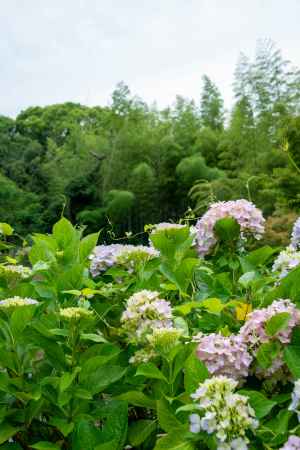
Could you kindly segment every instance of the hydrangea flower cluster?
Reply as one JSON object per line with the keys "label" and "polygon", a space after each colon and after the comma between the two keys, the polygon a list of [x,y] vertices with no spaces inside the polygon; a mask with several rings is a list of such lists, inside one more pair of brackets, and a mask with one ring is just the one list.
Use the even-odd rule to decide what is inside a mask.
{"label": "hydrangea flower cluster", "polygon": [[179,340],[182,335],[182,330],[172,327],[155,328],[150,336],[148,336],[148,340],[151,345],[154,349],[156,351],[162,354],[167,354],[178,344]]}
{"label": "hydrangea flower cluster", "polygon": [[240,200],[224,202],[219,202],[212,204],[207,212],[197,221],[196,228],[197,235],[196,235],[198,251],[199,255],[202,257],[210,253],[217,241],[217,240],[214,234],[214,226],[218,220],[228,217],[234,218],[239,223],[242,233],[251,233],[257,240],[261,237],[264,231],[264,224],[265,220],[262,215],[261,211],[252,203],[241,198]]}
{"label": "hydrangea flower cluster", "polygon": [[1,265],[0,268],[0,274],[2,271],[2,274],[7,276],[12,277],[23,279],[29,278],[30,277],[32,273],[31,269],[22,265],[19,265],[9,264],[7,265]]}
{"label": "hydrangea flower cluster", "polygon": [[62,308],[59,310],[59,314],[63,319],[70,320],[76,320],[92,318],[93,316],[93,312],[85,308],[81,307],[70,307],[66,308]]}
{"label": "hydrangea flower cluster", "polygon": [[299,217],[294,224],[291,237],[291,246],[295,249],[300,249],[300,217]]}
{"label": "hydrangea flower cluster", "polygon": [[0,301],[0,307],[5,309],[17,307],[21,307],[25,306],[34,305],[38,304],[38,301],[34,299],[30,298],[23,298],[18,296],[14,296],[14,297],[5,299]]}
{"label": "hydrangea flower cluster", "polygon": [[292,401],[289,407],[289,410],[297,413],[298,420],[300,423],[300,379],[297,379],[294,384],[294,388],[292,394]]}
{"label": "hydrangea flower cluster", "polygon": [[273,264],[272,271],[275,272],[279,272],[279,278],[281,279],[285,277],[289,272],[298,266],[299,266],[300,262],[300,251],[296,251],[294,247],[291,245],[279,253],[278,257],[275,260]]}
{"label": "hydrangea flower cluster", "polygon": [[247,449],[248,439],[246,435],[246,430],[255,430],[258,425],[254,411],[248,403],[248,397],[233,392],[239,383],[231,378],[223,376],[213,377],[204,381],[192,396],[200,413],[191,414],[190,419],[190,432],[195,433],[203,431],[209,434],[215,433],[218,443],[218,450],[237,449]]}
{"label": "hydrangea flower cluster", "polygon": [[291,337],[293,328],[300,322],[300,312],[292,302],[288,299],[278,299],[272,303],[272,304],[265,308],[255,310],[249,314],[247,320],[240,330],[240,334],[244,341],[251,349],[251,351],[255,353],[260,344],[270,341],[270,336],[266,333],[265,326],[267,321],[272,317],[280,313],[288,313],[290,317],[286,328],[276,333],[275,337],[283,344],[289,344]]}
{"label": "hydrangea flower cluster", "polygon": [[186,227],[186,225],[182,224],[173,223],[165,222],[161,222],[163,223],[156,224],[153,228],[151,232],[151,234],[153,234],[160,231],[164,231],[181,229]]}
{"label": "hydrangea flower cluster", "polygon": [[[287,344],[290,342],[293,329],[300,321],[300,312],[292,302],[288,299],[280,299],[265,308],[255,310],[249,314],[248,319],[241,328],[239,334],[242,338],[243,342],[247,345],[250,352],[253,356],[256,356],[259,346],[264,343],[268,342],[274,338],[283,344]],[[283,329],[279,331],[272,337],[268,336],[265,326],[268,320],[279,313],[288,313],[290,316],[287,326]],[[280,353],[273,362],[272,366],[265,371],[258,367],[257,370],[257,375],[261,375],[265,377],[271,376],[280,369],[284,367],[284,362]]]}
{"label": "hydrangea flower cluster", "polygon": [[247,346],[243,341],[242,337],[238,335],[224,336],[218,333],[214,333],[207,335],[197,336],[197,340],[199,343],[196,352],[198,358],[204,362],[208,370],[211,374],[216,376],[221,375],[228,376],[236,380],[240,380],[244,377],[248,376],[249,367],[252,361],[252,358],[248,352]]}
{"label": "hydrangea flower cluster", "polygon": [[285,444],[280,450],[300,450],[300,437],[299,437],[295,435],[291,435],[288,440]]}
{"label": "hydrangea flower cluster", "polygon": [[107,269],[111,267],[116,263],[116,259],[117,255],[123,247],[121,244],[113,244],[109,245],[102,245],[96,246],[93,252],[90,256],[91,263],[90,266],[90,271],[92,276],[95,277],[106,271]]}
{"label": "hydrangea flower cluster", "polygon": [[148,246],[138,245],[139,246],[126,245],[119,253],[116,258],[116,264],[126,267],[131,274],[134,270],[137,264],[141,263],[145,263],[151,259],[159,256],[159,252],[152,247]]}
{"label": "hydrangea flower cluster", "polygon": [[90,258],[91,262],[90,267],[91,276],[96,277],[114,265],[118,264],[126,266],[129,270],[132,269],[136,261],[146,261],[155,257],[158,256],[158,252],[154,249],[150,247],[140,245],[140,246],[116,244],[109,245],[102,245],[96,246]]}
{"label": "hydrangea flower cluster", "polygon": [[170,328],[173,326],[171,304],[167,301],[160,298],[158,292],[146,290],[142,290],[132,295],[127,301],[127,307],[121,317],[122,329],[127,336],[128,341],[134,344],[147,344],[149,337],[155,329],[162,328]]}

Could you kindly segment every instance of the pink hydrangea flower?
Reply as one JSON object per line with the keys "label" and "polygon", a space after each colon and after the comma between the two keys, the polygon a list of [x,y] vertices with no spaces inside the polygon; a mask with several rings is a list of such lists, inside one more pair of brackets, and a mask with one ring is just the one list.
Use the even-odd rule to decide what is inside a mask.
{"label": "pink hydrangea flower", "polygon": [[[293,328],[300,323],[300,312],[292,302],[288,299],[279,299],[266,308],[258,309],[250,313],[247,320],[240,330],[239,334],[243,342],[247,345],[250,352],[254,357],[256,356],[258,349],[261,344],[269,342],[271,339],[275,339],[284,344],[288,344],[291,339]],[[266,324],[269,319],[280,313],[288,313],[290,316],[287,326],[282,330],[278,331],[274,336],[270,337],[266,331]],[[273,361],[271,367],[264,369],[257,367],[256,370],[256,375],[259,377],[268,378],[281,371],[285,371],[286,367],[283,358],[282,352],[281,351]]]}
{"label": "pink hydrangea flower", "polygon": [[227,337],[220,334],[213,333],[208,335],[203,335],[197,338],[199,344],[196,352],[199,359],[203,361],[211,374],[217,376],[222,375],[230,377],[236,380],[239,380],[248,375],[248,370],[252,360],[252,358],[248,352],[247,347],[240,336],[232,335]]}
{"label": "pink hydrangea flower", "polygon": [[280,299],[273,302],[272,304],[265,308],[255,310],[249,314],[247,320],[240,330],[240,335],[245,343],[250,346],[254,354],[260,344],[270,341],[270,336],[267,335],[265,328],[266,322],[275,315],[281,313],[290,313],[290,318],[287,327],[279,332],[274,336],[282,343],[287,345],[290,341],[293,328],[300,322],[300,312],[292,302],[288,299]]}
{"label": "pink hydrangea flower", "polygon": [[282,450],[300,450],[300,439],[298,436],[292,435],[291,435],[288,440],[285,444],[281,449]]}
{"label": "pink hydrangea flower", "polygon": [[242,233],[251,233],[257,240],[261,237],[264,231],[264,224],[265,220],[262,215],[261,211],[252,203],[241,198],[240,200],[224,202],[218,202],[211,205],[209,209],[196,224],[196,236],[198,251],[200,256],[204,256],[210,252],[216,243],[217,240],[214,234],[214,226],[218,220],[228,217],[232,217],[239,223]]}

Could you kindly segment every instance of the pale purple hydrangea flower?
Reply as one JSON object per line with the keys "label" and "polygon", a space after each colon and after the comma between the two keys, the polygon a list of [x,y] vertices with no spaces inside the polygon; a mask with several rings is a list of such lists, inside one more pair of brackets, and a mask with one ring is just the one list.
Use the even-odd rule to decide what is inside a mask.
{"label": "pale purple hydrangea flower", "polygon": [[294,224],[291,237],[291,246],[295,249],[300,249],[300,217],[299,217]]}
{"label": "pale purple hydrangea flower", "polygon": [[282,450],[300,450],[300,439],[299,437],[295,435],[291,435],[288,440],[281,449]]}
{"label": "pale purple hydrangea flower", "polygon": [[[280,299],[265,308],[255,310],[249,314],[247,320],[240,330],[239,334],[241,337],[243,342],[247,345],[250,352],[254,357],[256,356],[258,349],[261,344],[266,343],[275,338],[283,344],[287,344],[290,342],[293,329],[300,321],[300,312],[292,302],[288,299]],[[272,337],[268,336],[265,328],[267,320],[280,313],[288,313],[290,316],[287,326],[283,329],[279,331]],[[264,369],[257,367],[256,372],[257,376],[269,377],[285,367],[281,352],[273,362],[271,367]]]}
{"label": "pale purple hydrangea flower", "polygon": [[232,217],[239,223],[243,236],[250,233],[258,240],[264,232],[264,225],[265,221],[260,210],[252,203],[241,198],[240,200],[224,202],[219,202],[212,204],[207,212],[198,220],[196,225],[197,235],[196,237],[197,241],[198,253],[202,257],[210,253],[217,241],[214,232],[214,226],[218,220],[228,217]]}
{"label": "pale purple hydrangea flower", "polygon": [[228,376],[236,380],[240,380],[243,378],[248,376],[249,367],[252,361],[252,358],[248,352],[246,344],[243,341],[242,337],[238,335],[224,336],[213,332],[212,334],[200,336],[197,340],[199,343],[196,351],[198,358],[204,362],[208,370],[211,374],[216,376],[221,375]]}
{"label": "pale purple hydrangea flower", "polygon": [[280,252],[273,264],[272,271],[275,272],[279,272],[279,278],[281,279],[285,277],[289,272],[295,268],[300,265],[300,251],[296,251],[294,247],[290,246],[284,250]]}
{"label": "pale purple hydrangea flower", "polygon": [[102,245],[96,246],[93,252],[90,257],[91,261],[90,268],[91,275],[94,277],[98,276],[102,272],[106,271],[109,268],[113,266],[116,262],[117,255],[118,255],[123,247],[123,245],[119,244],[113,244],[109,245]]}
{"label": "pale purple hydrangea flower", "polygon": [[132,295],[127,301],[127,306],[121,317],[122,328],[127,336],[129,342],[137,344],[148,344],[149,336],[153,333],[154,329],[161,328],[170,328],[173,326],[171,306],[169,302],[159,297],[159,293],[154,291],[142,290]]}
{"label": "pale purple hydrangea flower", "polygon": [[102,245],[96,246],[90,257],[91,262],[90,267],[91,276],[95,277],[99,275],[115,265],[119,264],[125,266],[129,271],[133,271],[134,259],[142,259],[147,260],[158,256],[159,253],[151,247],[139,245],[140,246],[117,244],[113,244],[109,245]]}

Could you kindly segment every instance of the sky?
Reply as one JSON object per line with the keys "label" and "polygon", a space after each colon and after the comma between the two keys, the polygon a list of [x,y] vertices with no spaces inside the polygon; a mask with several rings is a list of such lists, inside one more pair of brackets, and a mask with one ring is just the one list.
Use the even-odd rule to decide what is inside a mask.
{"label": "sky", "polygon": [[132,92],[150,104],[156,102],[159,108],[173,103],[177,94],[199,102],[201,91],[201,78],[205,73],[218,85],[228,109],[232,103],[232,83],[234,70],[240,51],[253,58],[257,39],[271,38],[282,51],[284,56],[300,68],[300,54],[299,50],[300,34],[299,20],[300,14],[300,0],[0,0],[0,115],[15,116],[27,107],[72,101],[90,105],[109,105],[112,91],[118,82],[124,81]]}

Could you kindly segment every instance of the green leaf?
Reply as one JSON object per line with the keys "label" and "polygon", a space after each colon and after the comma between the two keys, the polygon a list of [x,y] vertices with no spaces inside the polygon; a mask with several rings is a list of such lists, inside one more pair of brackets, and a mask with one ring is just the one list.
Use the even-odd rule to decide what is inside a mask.
{"label": "green leaf", "polygon": [[30,447],[39,450],[60,450],[61,447],[57,445],[47,441],[41,441],[35,444],[31,444]]}
{"label": "green leaf", "polygon": [[189,394],[195,392],[198,387],[200,383],[204,382],[209,376],[209,372],[204,363],[196,357],[195,352],[193,352],[186,361],[184,365],[184,383],[185,391]]}
{"label": "green leaf", "polygon": [[217,221],[214,227],[214,231],[217,237],[222,241],[232,241],[238,239],[240,234],[240,226],[234,218],[228,217],[227,218],[221,219]]}
{"label": "green leaf", "polygon": [[292,374],[296,379],[300,378],[300,346],[292,345],[288,345],[288,346],[284,348],[284,359],[288,367]]}
{"label": "green leaf", "polygon": [[97,369],[90,373],[84,373],[84,377],[82,379],[82,371],[80,375],[80,380],[82,383],[82,387],[87,390],[91,392],[92,394],[96,394],[102,391],[110,385],[114,383],[123,377],[127,369],[121,366],[113,365],[107,364],[109,365],[103,365]]}
{"label": "green leaf", "polygon": [[272,364],[273,360],[275,359],[279,352],[281,348],[280,344],[279,343],[274,341],[269,341],[271,342],[264,343],[260,346],[257,353],[256,358],[261,368],[265,369],[269,368]]}
{"label": "green leaf", "polygon": [[269,336],[273,336],[280,331],[281,331],[286,328],[291,317],[289,313],[283,312],[284,313],[279,313],[273,316],[267,321],[265,326],[266,334]]}
{"label": "green leaf", "polygon": [[0,235],[3,234],[5,236],[10,236],[12,235],[14,230],[9,224],[5,223],[0,223]]}
{"label": "green leaf", "polygon": [[72,434],[72,450],[95,450],[96,446],[101,443],[100,442],[99,430],[94,427],[89,421],[85,420],[81,420],[76,423],[74,430]]}
{"label": "green leaf", "polygon": [[98,408],[94,412],[93,416],[104,424],[102,429],[99,435],[99,439],[97,444],[113,441],[115,446],[109,448],[116,450],[123,450],[125,443],[127,434],[128,422],[128,407],[126,402],[117,400],[112,400],[106,402],[98,403]]}
{"label": "green leaf", "polygon": [[76,367],[71,374],[67,372],[62,375],[59,386],[60,392],[63,392],[68,389],[76,377],[77,375],[81,370],[81,368],[80,367]]}
{"label": "green leaf", "polygon": [[251,406],[254,410],[256,414],[257,419],[260,419],[266,416],[272,409],[276,404],[276,402],[268,399],[262,393],[252,390],[243,389],[239,391],[239,393],[249,398],[249,402]]}
{"label": "green leaf", "polygon": [[189,314],[193,309],[200,308],[202,303],[195,301],[191,302],[188,302],[181,305],[179,305],[173,308],[173,311],[177,312],[185,316]]}
{"label": "green leaf", "polygon": [[126,401],[130,405],[141,407],[145,408],[156,409],[156,401],[151,399],[142,392],[138,391],[129,391],[119,395],[116,399]]}
{"label": "green leaf", "polygon": [[27,305],[27,306],[16,308],[11,317],[10,322],[12,332],[15,337],[19,336],[30,322],[34,314],[36,306],[32,305]]}
{"label": "green leaf", "polygon": [[80,262],[84,262],[86,258],[90,255],[97,244],[98,239],[99,237],[99,233],[94,233],[88,235],[81,240],[79,249],[80,255]]}
{"label": "green leaf", "polygon": [[54,426],[55,427],[66,437],[72,432],[74,428],[74,424],[73,422],[69,422],[65,419],[63,419],[58,417],[54,417],[49,420],[49,424]]}
{"label": "green leaf", "polygon": [[174,433],[187,431],[185,425],[180,422],[176,417],[169,404],[165,399],[157,400],[157,412],[159,424],[161,428],[165,431],[169,433]]}
{"label": "green leaf", "polygon": [[53,226],[53,236],[61,249],[65,249],[74,239],[76,235],[76,231],[74,227],[72,225],[67,219],[63,217]]}
{"label": "green leaf", "polygon": [[159,439],[156,444],[154,450],[194,450],[195,448],[193,443],[182,439],[180,436],[174,434],[170,434]]}
{"label": "green leaf", "polygon": [[254,271],[250,271],[245,273],[239,278],[238,282],[245,288],[247,288],[251,283],[253,281],[256,279],[257,279],[257,273]]}
{"label": "green leaf", "polygon": [[162,381],[168,382],[166,378],[158,368],[152,363],[144,363],[146,364],[142,364],[139,366],[135,375],[138,376],[144,376],[148,378],[155,379],[164,380]]}
{"label": "green leaf", "polygon": [[8,439],[12,438],[20,429],[20,428],[13,427],[13,426],[9,424],[4,422],[5,423],[1,423],[0,430],[0,444],[1,444],[5,443]]}
{"label": "green leaf", "polygon": [[88,340],[99,343],[106,343],[107,341],[104,337],[103,335],[94,333],[81,333],[80,335],[80,339],[83,340]]}
{"label": "green leaf", "polygon": [[138,420],[140,421],[133,422],[129,428],[128,433],[128,439],[130,444],[135,447],[141,445],[156,429],[157,425],[156,420]]}

